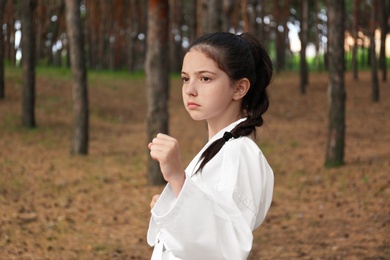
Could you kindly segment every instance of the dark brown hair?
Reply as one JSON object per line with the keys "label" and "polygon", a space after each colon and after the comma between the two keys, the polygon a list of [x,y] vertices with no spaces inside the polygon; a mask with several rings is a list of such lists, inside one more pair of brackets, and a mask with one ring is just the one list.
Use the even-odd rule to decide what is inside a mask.
{"label": "dark brown hair", "polygon": [[[237,35],[226,32],[220,32],[205,35],[195,40],[189,48],[200,51],[213,60],[218,66],[222,70],[227,74],[232,83],[243,78],[247,78],[250,82],[250,89],[244,97],[242,101],[241,111],[248,118],[239,124],[231,131],[231,135],[236,138],[253,134],[256,136],[256,127],[263,125],[263,120],[262,116],[269,107],[269,101],[266,89],[270,82],[272,77],[273,69],[272,62],[267,51],[254,36],[248,33]],[[213,142],[203,153],[200,158],[200,164],[197,172],[201,171],[204,167],[220,150],[226,142],[226,138],[222,137]]]}

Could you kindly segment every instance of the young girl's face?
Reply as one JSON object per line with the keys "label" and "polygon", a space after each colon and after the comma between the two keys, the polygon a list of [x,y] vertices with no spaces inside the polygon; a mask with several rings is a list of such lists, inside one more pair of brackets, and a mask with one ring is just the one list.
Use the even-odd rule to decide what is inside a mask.
{"label": "young girl's face", "polygon": [[239,106],[237,106],[233,100],[234,89],[231,85],[231,83],[227,74],[219,68],[215,62],[200,51],[192,49],[184,57],[181,76],[182,74],[183,85],[182,92],[184,105],[191,117],[195,120],[207,120],[209,124],[212,123],[223,124],[223,122],[232,122],[237,119],[239,112]]}

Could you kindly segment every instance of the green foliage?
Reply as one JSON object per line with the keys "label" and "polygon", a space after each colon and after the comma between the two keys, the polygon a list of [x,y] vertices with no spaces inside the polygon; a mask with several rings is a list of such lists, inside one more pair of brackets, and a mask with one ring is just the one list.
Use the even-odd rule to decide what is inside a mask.
{"label": "green foliage", "polygon": [[110,70],[88,70],[88,79],[92,81],[98,81],[104,78],[105,80],[120,79],[124,79],[135,80],[144,79],[145,75],[144,72],[140,71],[134,72],[131,73],[125,70],[114,70],[116,71]]}
{"label": "green foliage", "polygon": [[40,66],[36,67],[36,74],[38,77],[42,75],[52,78],[69,79],[72,77],[71,72],[69,68],[63,67],[43,66]]}
{"label": "green foliage", "polygon": [[[325,63],[324,65],[325,56],[321,54],[314,57],[308,57],[306,58],[309,72],[310,71],[324,71],[325,69]],[[286,64],[286,69],[289,71],[299,71],[300,69],[300,55],[299,53],[295,53],[291,55]]]}

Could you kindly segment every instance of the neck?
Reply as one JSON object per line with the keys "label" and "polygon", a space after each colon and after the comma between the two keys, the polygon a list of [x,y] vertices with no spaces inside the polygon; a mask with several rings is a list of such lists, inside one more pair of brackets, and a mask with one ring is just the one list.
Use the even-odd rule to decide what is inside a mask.
{"label": "neck", "polygon": [[207,121],[208,127],[208,138],[209,140],[221,130],[241,118],[243,118],[239,115],[236,116],[225,120],[218,120],[218,122],[216,122],[209,120]]}

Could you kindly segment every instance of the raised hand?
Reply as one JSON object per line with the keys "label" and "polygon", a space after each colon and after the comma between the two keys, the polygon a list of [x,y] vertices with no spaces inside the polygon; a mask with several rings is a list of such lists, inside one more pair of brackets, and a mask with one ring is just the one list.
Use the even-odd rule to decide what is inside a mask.
{"label": "raised hand", "polygon": [[150,154],[153,159],[159,162],[161,171],[165,180],[170,184],[176,196],[178,196],[184,183],[185,177],[184,169],[182,164],[180,150],[178,141],[174,138],[170,136],[163,134],[159,133],[152,141],[152,142],[147,145],[150,150]]}

